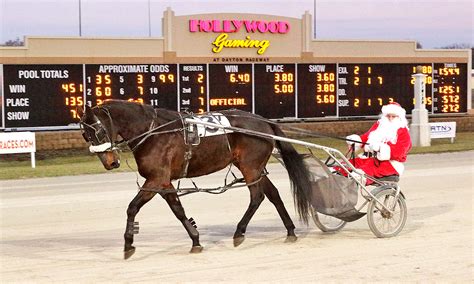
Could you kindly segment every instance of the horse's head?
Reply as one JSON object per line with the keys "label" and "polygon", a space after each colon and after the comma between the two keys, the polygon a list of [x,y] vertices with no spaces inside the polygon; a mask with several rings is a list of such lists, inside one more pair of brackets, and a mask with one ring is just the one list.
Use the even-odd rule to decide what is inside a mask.
{"label": "horse's head", "polygon": [[93,109],[87,106],[82,114],[80,123],[83,137],[90,145],[89,149],[91,153],[96,153],[106,170],[111,170],[120,167],[120,157],[114,142],[117,135],[114,131],[112,118],[107,109],[95,108],[97,111],[97,115],[95,114]]}

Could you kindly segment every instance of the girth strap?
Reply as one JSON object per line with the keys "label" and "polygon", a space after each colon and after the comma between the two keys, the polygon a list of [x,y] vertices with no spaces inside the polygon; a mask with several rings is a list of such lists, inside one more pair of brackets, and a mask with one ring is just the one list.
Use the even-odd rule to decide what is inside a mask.
{"label": "girth strap", "polygon": [[180,177],[183,178],[187,177],[188,170],[190,161],[192,158],[192,145],[187,145],[187,149],[184,155],[184,167],[182,173]]}
{"label": "girth strap", "polygon": [[[186,147],[187,148],[185,153],[184,154],[184,166],[181,174],[180,177],[183,178],[187,177],[188,170],[190,161],[192,158],[192,147],[193,147],[192,143],[187,143],[186,139],[186,135],[187,135],[186,131],[187,126],[185,120],[180,112],[177,113],[179,114],[183,127],[183,137],[184,141],[183,141]],[[191,115],[192,117],[192,113],[187,113],[186,112],[187,116]]]}

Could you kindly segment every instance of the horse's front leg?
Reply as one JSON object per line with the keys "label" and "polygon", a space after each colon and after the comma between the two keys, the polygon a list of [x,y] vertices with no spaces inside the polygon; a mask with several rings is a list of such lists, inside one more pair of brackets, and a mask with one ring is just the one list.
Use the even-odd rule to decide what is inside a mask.
{"label": "horse's front leg", "polygon": [[190,251],[192,253],[200,253],[203,249],[199,242],[199,233],[196,228],[186,216],[183,208],[178,196],[176,192],[171,192],[161,195],[166,201],[174,214],[178,220],[182,223],[188,234],[192,240],[192,247]]}
{"label": "horse's front leg", "polygon": [[[124,259],[127,259],[133,255],[136,247],[132,246],[134,237],[133,236],[135,232],[135,216],[139,211],[141,207],[154,197],[157,193],[146,191],[140,190],[138,193],[130,203],[127,210],[127,223],[125,232],[124,237],[125,241],[124,250]],[[150,183],[145,182],[144,187],[150,187]]]}

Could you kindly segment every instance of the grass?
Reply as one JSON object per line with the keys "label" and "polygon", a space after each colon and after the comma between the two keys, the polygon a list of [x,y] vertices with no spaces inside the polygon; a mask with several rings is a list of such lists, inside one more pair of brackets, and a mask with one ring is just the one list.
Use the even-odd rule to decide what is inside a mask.
{"label": "grass", "polygon": [[[8,157],[0,157],[0,180],[60,176],[71,175],[94,174],[110,172],[123,172],[136,170],[136,164],[130,152],[122,153],[122,166],[118,169],[111,171],[106,171],[96,156],[82,150],[70,150],[57,152],[45,151],[37,153],[36,169],[32,169],[30,163],[29,154],[3,155]],[[465,133],[457,133],[456,141],[452,144],[449,139],[435,139],[431,141],[431,147],[414,147],[409,154],[439,153],[474,150],[474,132],[467,132]],[[311,138],[302,140],[338,149],[344,153],[346,150],[346,145],[344,141],[337,140],[329,138]],[[300,153],[306,151],[304,146],[295,146]],[[131,169],[127,166],[126,161],[130,164]],[[317,155],[321,158],[326,158],[321,155]],[[276,161],[272,158],[271,162]]]}

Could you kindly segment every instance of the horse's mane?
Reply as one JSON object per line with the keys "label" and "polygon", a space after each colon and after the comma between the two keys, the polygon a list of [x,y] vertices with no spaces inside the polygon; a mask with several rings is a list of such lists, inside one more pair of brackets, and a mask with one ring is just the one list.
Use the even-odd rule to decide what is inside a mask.
{"label": "horse's mane", "polygon": [[108,109],[113,108],[117,108],[122,109],[136,113],[138,115],[142,114],[151,119],[156,118],[166,121],[170,121],[175,120],[179,118],[178,112],[165,109],[161,108],[154,108],[150,105],[133,102],[122,100],[110,99],[112,100],[107,100],[100,106]]}
{"label": "horse's mane", "polygon": [[154,110],[156,114],[157,117],[167,121],[170,121],[178,119],[180,117],[178,112],[165,109],[161,108],[155,108]]}
{"label": "horse's mane", "polygon": [[153,118],[154,116],[154,110],[150,105],[146,105],[134,102],[131,102],[123,100],[119,100],[111,99],[112,100],[107,100],[102,103],[104,104],[99,105],[98,108],[104,108],[109,110],[112,109],[117,109],[121,110],[125,112],[132,113],[138,116],[142,115],[146,118]]}

